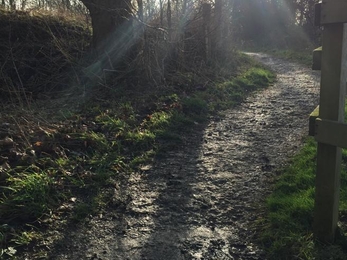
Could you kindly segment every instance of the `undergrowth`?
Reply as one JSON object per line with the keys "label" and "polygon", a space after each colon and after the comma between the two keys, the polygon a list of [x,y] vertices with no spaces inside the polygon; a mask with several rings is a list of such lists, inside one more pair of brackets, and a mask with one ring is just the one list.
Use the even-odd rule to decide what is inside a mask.
{"label": "undergrowth", "polygon": [[[312,232],[315,183],[316,159],[317,148],[314,139],[310,137],[306,141],[305,145],[302,149],[291,161],[290,165],[282,171],[272,194],[267,200],[267,212],[265,218],[260,221],[261,231],[260,241],[267,252],[268,259],[332,259],[336,260],[341,259],[347,259],[347,227],[341,224],[336,243],[331,245],[322,244],[315,240]],[[343,164],[341,178],[340,211],[340,219],[346,219],[347,215],[347,151],[343,149]]]}
{"label": "undergrowth", "polygon": [[0,7],[0,87],[1,103],[10,101],[13,104],[18,104],[24,106],[29,106],[37,97],[48,98],[66,87],[72,80],[76,78],[76,67],[79,60],[86,55],[91,37],[91,32],[83,22],[62,17],[42,14],[37,12],[20,12],[22,11],[10,12],[5,10]]}

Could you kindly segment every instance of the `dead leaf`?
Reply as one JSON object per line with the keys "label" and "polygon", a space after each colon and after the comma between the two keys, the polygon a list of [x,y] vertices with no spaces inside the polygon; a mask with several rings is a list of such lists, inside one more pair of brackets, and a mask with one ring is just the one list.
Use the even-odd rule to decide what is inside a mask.
{"label": "dead leaf", "polygon": [[38,141],[34,143],[34,146],[39,147],[41,147],[43,144],[43,142]]}

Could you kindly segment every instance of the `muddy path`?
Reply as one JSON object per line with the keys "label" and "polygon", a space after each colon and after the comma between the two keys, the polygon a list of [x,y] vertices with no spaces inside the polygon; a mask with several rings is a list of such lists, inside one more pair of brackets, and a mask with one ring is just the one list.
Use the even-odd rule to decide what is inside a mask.
{"label": "muddy path", "polygon": [[[308,116],[317,104],[319,91],[318,76],[307,68],[262,54],[254,54],[248,53],[278,73],[278,80],[274,85],[247,98],[243,104],[234,109],[225,111],[223,116],[212,118],[205,128],[190,134],[180,149],[169,153],[155,164],[144,167],[142,172],[134,173],[120,185],[114,185],[115,201],[108,211],[92,218],[86,224],[75,227],[61,235],[61,240],[52,247],[49,259],[127,259],[134,260],[241,259],[265,259],[263,252],[254,244],[254,221],[261,212],[263,199],[268,194],[276,172],[302,145],[302,139],[308,134]],[[121,207],[116,198],[123,197],[127,203]]]}

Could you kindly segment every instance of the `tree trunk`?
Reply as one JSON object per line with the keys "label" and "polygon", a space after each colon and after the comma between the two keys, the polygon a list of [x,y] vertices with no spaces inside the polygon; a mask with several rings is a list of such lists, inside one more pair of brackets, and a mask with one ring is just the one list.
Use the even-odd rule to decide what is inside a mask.
{"label": "tree trunk", "polygon": [[129,20],[131,16],[132,10],[131,0],[81,0],[89,10],[92,22],[93,34],[93,38],[92,43],[94,48],[98,54],[114,49],[111,45],[119,47],[127,43],[124,41],[127,37],[131,26],[131,22]]}
{"label": "tree trunk", "polygon": [[135,43],[136,36],[136,32],[132,24],[133,21],[132,16],[132,8],[131,0],[81,0],[87,8],[89,10],[91,18],[93,31],[92,44],[94,50],[99,60],[89,68],[93,70],[93,74],[99,75],[105,71],[105,69],[109,69],[114,70],[120,66],[125,66],[128,61],[128,59],[133,53],[130,51]]}

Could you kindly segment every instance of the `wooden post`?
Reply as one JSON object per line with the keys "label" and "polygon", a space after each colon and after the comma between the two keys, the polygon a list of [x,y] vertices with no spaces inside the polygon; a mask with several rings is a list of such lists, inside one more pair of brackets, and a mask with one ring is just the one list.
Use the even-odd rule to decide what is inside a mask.
{"label": "wooden post", "polygon": [[[346,56],[347,41],[346,38],[346,25],[342,23],[337,23],[333,24],[324,24],[323,39],[323,45],[321,69],[321,82],[320,95],[319,118],[323,120],[329,120],[342,123],[344,120],[344,110],[345,102],[347,61]],[[340,180],[341,158],[341,148],[335,146],[330,144],[318,142],[317,159],[316,185],[315,198],[314,221],[314,232],[316,237],[320,240],[326,242],[332,242],[334,241],[338,218]],[[326,135],[328,139],[330,135],[334,135],[333,130],[325,133],[320,132],[320,135]],[[329,0],[324,1],[329,3]]]}

